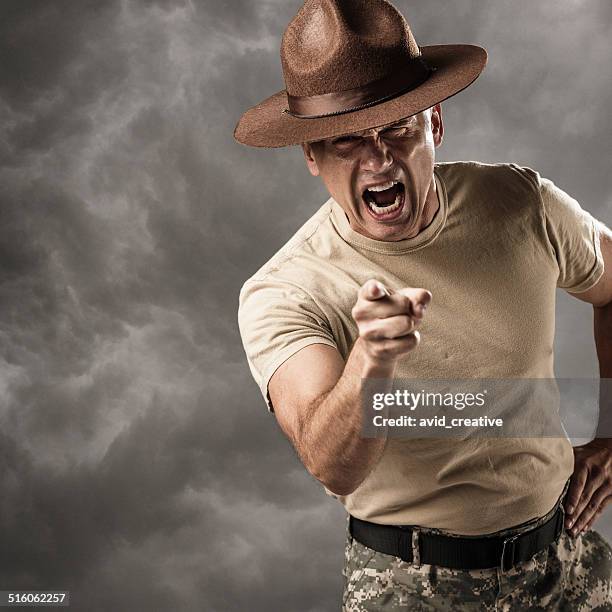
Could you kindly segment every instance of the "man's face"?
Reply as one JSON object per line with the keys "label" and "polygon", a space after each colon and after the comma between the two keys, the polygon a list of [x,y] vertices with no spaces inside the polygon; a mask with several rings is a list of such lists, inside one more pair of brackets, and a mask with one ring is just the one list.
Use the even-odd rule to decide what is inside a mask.
{"label": "man's face", "polygon": [[313,175],[321,177],[330,194],[345,212],[352,228],[363,235],[379,240],[395,241],[415,236],[430,220],[437,207],[437,197],[434,190],[433,171],[436,147],[441,144],[443,135],[441,108],[439,104],[432,108],[393,124],[313,143],[303,144],[308,168]]}

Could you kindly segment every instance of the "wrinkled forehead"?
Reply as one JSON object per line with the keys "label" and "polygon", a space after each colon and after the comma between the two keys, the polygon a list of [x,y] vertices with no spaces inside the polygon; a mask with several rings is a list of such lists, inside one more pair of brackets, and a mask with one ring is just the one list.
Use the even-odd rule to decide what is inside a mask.
{"label": "wrinkled forehead", "polygon": [[379,132],[387,129],[405,127],[418,124],[418,114],[407,117],[395,122],[381,125],[370,129],[351,133],[346,135],[355,136],[365,136]]}

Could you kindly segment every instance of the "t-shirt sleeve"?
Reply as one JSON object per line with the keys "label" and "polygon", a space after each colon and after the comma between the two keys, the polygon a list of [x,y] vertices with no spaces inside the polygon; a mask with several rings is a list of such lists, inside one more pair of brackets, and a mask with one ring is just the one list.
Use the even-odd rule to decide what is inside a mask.
{"label": "t-shirt sleeve", "polygon": [[298,286],[286,281],[281,281],[268,277],[255,280],[249,279],[243,286],[240,292],[238,315],[239,329],[251,372],[260,389],[269,410],[274,412],[268,393],[268,382],[280,365],[299,350],[311,344],[321,343],[337,348],[327,319],[312,297]]}
{"label": "t-shirt sleeve", "polygon": [[576,200],[554,184],[551,180],[540,177],[539,184],[546,224],[546,231],[558,265],[559,271],[557,286],[573,293],[584,292],[597,283],[604,271],[604,263],[600,248],[599,223],[590,213],[583,209]]}

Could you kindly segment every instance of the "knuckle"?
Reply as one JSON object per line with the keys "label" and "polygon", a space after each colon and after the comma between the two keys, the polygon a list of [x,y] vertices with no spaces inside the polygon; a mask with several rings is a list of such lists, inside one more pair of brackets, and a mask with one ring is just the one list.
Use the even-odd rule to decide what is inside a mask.
{"label": "knuckle", "polygon": [[398,338],[392,338],[380,336],[372,344],[370,351],[377,359],[390,359],[406,353],[412,350],[418,345],[420,339],[417,331]]}
{"label": "knuckle", "polygon": [[399,315],[397,319],[397,336],[401,336],[405,335],[413,329],[413,324],[412,320],[409,316],[404,314],[405,315]]}
{"label": "knuckle", "polygon": [[366,321],[372,319],[372,310],[373,306],[371,302],[360,300],[355,304],[352,310],[352,314],[353,318],[357,321]]}
{"label": "knuckle", "polygon": [[387,359],[393,356],[393,354],[387,341],[381,341],[374,349],[376,356],[381,359]]}
{"label": "knuckle", "polygon": [[360,336],[366,340],[371,341],[376,339],[377,337],[376,329],[371,325],[362,325],[360,328]]}
{"label": "knuckle", "polygon": [[372,337],[376,340],[380,342],[384,342],[391,337],[387,329],[378,326],[374,328],[373,336]]}
{"label": "knuckle", "polygon": [[387,343],[387,349],[390,355],[396,356],[401,354],[402,350],[401,343],[394,339],[395,340],[388,340]]}
{"label": "knuckle", "polygon": [[593,476],[597,476],[598,477],[602,475],[603,474],[603,470],[600,464],[596,462],[592,462],[594,463],[590,463],[590,471]]}
{"label": "knuckle", "polygon": [[419,344],[420,338],[418,332],[413,332],[408,335],[407,335],[405,340],[408,350],[412,350],[413,349]]}
{"label": "knuckle", "polygon": [[368,281],[362,285],[361,286],[358,291],[357,294],[359,300],[364,299],[367,297],[369,290],[369,281]]}
{"label": "knuckle", "polygon": [[369,279],[365,285],[365,290],[366,294],[370,296],[377,292],[380,286],[380,283],[374,279]]}
{"label": "knuckle", "polygon": [[414,326],[414,320],[408,315],[403,315],[402,317],[403,323],[405,328],[412,330]]}
{"label": "knuckle", "polygon": [[371,289],[375,281],[371,278],[367,280],[362,284],[360,289],[364,291],[366,291],[369,289]]}

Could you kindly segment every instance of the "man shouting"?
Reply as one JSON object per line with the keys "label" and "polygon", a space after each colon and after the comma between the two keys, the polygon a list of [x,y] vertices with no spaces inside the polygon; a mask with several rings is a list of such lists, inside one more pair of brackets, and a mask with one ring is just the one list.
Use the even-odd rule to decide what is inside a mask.
{"label": "man shouting", "polygon": [[245,112],[234,131],[238,142],[257,147],[302,146],[309,171],[322,179],[331,197],[244,285],[240,294],[239,325],[250,368],[269,407],[310,473],[347,508],[348,520],[343,610],[441,610],[612,609],[612,549],[597,532],[589,529],[612,495],[612,441],[603,435],[574,450],[566,437],[489,438],[436,440],[362,437],[362,391],[368,379],[552,379],[555,297],[557,286],[594,305],[595,336],[602,378],[612,378],[612,233],[567,194],[534,170],[516,165],[469,162],[435,163],[435,151],[445,136],[441,103],[470,85],[486,67],[486,51],[473,45],[418,46],[404,17],[386,0],[307,0],[285,31],[280,52],[286,88]]}

